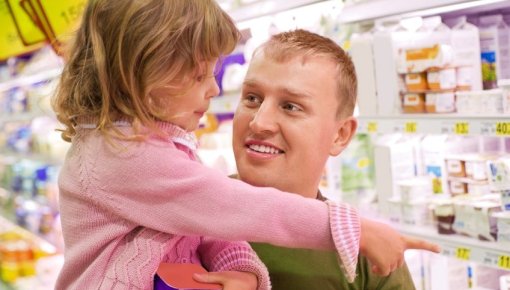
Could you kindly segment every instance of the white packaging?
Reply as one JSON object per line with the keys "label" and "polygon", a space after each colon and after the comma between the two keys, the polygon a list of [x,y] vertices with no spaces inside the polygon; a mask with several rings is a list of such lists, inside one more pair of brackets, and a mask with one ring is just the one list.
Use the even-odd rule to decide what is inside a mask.
{"label": "white packaging", "polygon": [[501,194],[502,208],[503,210],[510,211],[510,190],[501,190],[500,193]]}
{"label": "white packaging", "polygon": [[500,290],[500,277],[508,273],[508,271],[503,270],[488,266],[478,263],[471,263],[472,273],[472,282],[473,284],[471,289],[482,290],[491,290],[495,289]]}
{"label": "white packaging", "polygon": [[374,61],[373,38],[371,34],[365,33],[366,34],[352,36],[349,52],[356,69],[356,74],[358,81],[358,96],[357,100],[360,114],[367,116],[372,116],[377,114],[377,106],[378,102],[376,101],[376,85]]}
{"label": "white packaging", "polygon": [[491,215],[497,219],[497,242],[506,247],[510,247],[510,211],[504,211],[500,212],[496,212]]}
{"label": "white packaging", "polygon": [[[473,72],[473,67],[469,66],[461,66],[456,68],[456,86],[457,90],[472,90],[473,88],[473,77],[474,79]],[[481,84],[480,86],[479,90],[481,90]],[[481,83],[481,79],[480,82]]]}
{"label": "white packaging", "polygon": [[488,167],[487,173],[489,174],[489,185],[491,186],[491,190],[496,191],[510,190],[510,158],[505,158],[503,157],[495,160],[491,160],[487,163]]}
{"label": "white packaging", "polygon": [[456,77],[456,68],[445,68],[445,69],[430,71],[427,72],[427,81],[428,85],[431,90],[447,90],[456,88],[457,84]]}
{"label": "white packaging", "polygon": [[496,202],[484,201],[473,203],[474,210],[474,214],[473,218],[475,222],[475,235],[481,240],[496,241],[497,226],[497,222],[493,215],[496,211],[497,212],[501,210],[499,203]]}
{"label": "white packaging", "polygon": [[461,17],[449,19],[452,23],[448,23],[452,29],[451,32],[451,43],[454,53],[454,64],[457,68],[457,88],[464,90],[482,90],[482,78],[480,57],[481,53],[480,48],[480,36],[479,29],[474,25],[468,22],[466,16],[461,16]]}
{"label": "white packaging", "polygon": [[426,101],[425,105],[427,113],[450,113],[455,111],[455,92],[440,92],[442,93],[434,92],[428,92],[425,97]]}
{"label": "white packaging", "polygon": [[452,196],[462,195],[463,194],[467,194],[468,192],[468,188],[467,183],[460,181],[450,180],[449,183],[449,189]]}
{"label": "white packaging", "polygon": [[429,264],[427,268],[430,270],[430,287],[426,289],[437,290],[460,290],[469,289],[469,281],[467,265],[465,262],[440,255],[431,255]]}
{"label": "white packaging", "polygon": [[465,138],[457,136],[447,135],[427,135],[423,140],[420,146],[424,169],[424,173],[432,179],[433,192],[437,194],[444,193],[448,194],[448,183],[445,164],[446,156],[466,152],[475,152],[478,148],[477,138]]}
{"label": "white packaging", "polygon": [[456,91],[456,109],[459,114],[468,115],[474,115],[481,114],[482,102],[482,97],[483,91]]}
{"label": "white packaging", "polygon": [[401,134],[389,134],[382,136],[376,140],[374,148],[375,176],[376,191],[378,196],[379,203],[378,205],[381,213],[386,214],[389,209],[388,200],[394,197],[398,190],[397,185],[397,181],[411,178],[415,176],[415,151],[413,147],[417,144],[417,140]]}
{"label": "white packaging", "polygon": [[387,200],[388,209],[386,213],[386,218],[387,216],[388,220],[394,223],[401,223],[402,221],[402,203],[400,199],[394,197]]}
{"label": "white packaging", "polygon": [[490,192],[490,188],[488,184],[489,183],[468,183],[467,186],[467,192],[471,195],[480,195],[489,194]]}
{"label": "white packaging", "polygon": [[429,205],[428,201],[424,200],[414,200],[416,201],[411,201],[407,203],[402,203],[402,223],[408,225],[416,226],[417,225],[423,225],[430,224],[432,219],[431,216],[431,212],[429,209]]}
{"label": "white packaging", "polygon": [[510,273],[509,275],[505,275],[500,277],[500,290],[510,290]]}
{"label": "white packaging", "polygon": [[397,68],[399,73],[422,72],[432,68],[440,68],[453,64],[453,50],[451,46],[442,44],[436,44],[431,46],[412,48],[403,48],[399,50],[398,59],[398,66]]}
{"label": "white packaging", "polygon": [[399,88],[399,78],[396,67],[396,57],[398,44],[401,38],[403,40],[408,39],[407,32],[397,32],[393,33],[388,30],[383,30],[375,33],[373,37],[373,47],[375,71],[377,98],[377,109],[379,115],[393,115],[399,112],[400,107]]}
{"label": "white packaging", "polygon": [[482,102],[481,105],[481,110],[484,114],[493,115],[499,115],[503,113],[503,95],[502,90],[498,89],[492,89],[494,90],[489,90],[483,91],[483,93],[481,97]]}
{"label": "white packaging", "polygon": [[413,202],[418,200],[422,200],[431,196],[432,194],[432,184],[428,176],[424,176],[422,177],[418,177],[407,179],[402,180],[397,182],[398,190],[400,198],[403,203],[408,203]]}
{"label": "white packaging", "polygon": [[502,91],[502,99],[503,113],[506,114],[510,114],[510,79],[499,79],[498,82],[498,86]]}
{"label": "white packaging", "polygon": [[497,86],[497,80],[510,78],[510,49],[509,51],[510,42],[509,31],[508,27],[503,20],[503,16],[499,14],[493,15],[483,16],[479,18],[480,32],[480,44],[482,60],[482,76],[484,89],[491,89]]}

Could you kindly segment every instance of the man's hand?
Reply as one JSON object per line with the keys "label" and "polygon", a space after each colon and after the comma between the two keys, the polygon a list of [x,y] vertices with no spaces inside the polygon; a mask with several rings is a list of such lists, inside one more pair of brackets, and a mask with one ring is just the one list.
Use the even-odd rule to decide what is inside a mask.
{"label": "man's hand", "polygon": [[223,290],[256,290],[258,285],[257,277],[255,274],[248,272],[226,271],[224,272],[212,272],[201,274],[193,274],[193,279],[198,282],[207,283],[217,283],[223,285]]}
{"label": "man's hand", "polygon": [[372,266],[372,271],[376,274],[383,276],[387,276],[396,269],[404,264],[404,251],[408,249],[417,249],[426,250],[437,253],[440,253],[440,246],[418,239],[402,236],[389,225],[371,220],[362,218],[361,223],[360,251],[362,255],[366,256]]}

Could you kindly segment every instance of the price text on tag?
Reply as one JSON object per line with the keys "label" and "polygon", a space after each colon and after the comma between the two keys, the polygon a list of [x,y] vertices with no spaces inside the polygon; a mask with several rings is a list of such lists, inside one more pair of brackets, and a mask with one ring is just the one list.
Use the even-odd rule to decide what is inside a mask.
{"label": "price text on tag", "polygon": [[469,127],[470,127],[468,122],[457,122],[456,124],[455,122],[454,130],[455,134],[460,135],[468,135],[469,133]]}
{"label": "price text on tag", "polygon": [[407,133],[416,133],[417,131],[417,123],[415,122],[406,122],[405,124],[404,131]]}
{"label": "price text on tag", "polygon": [[510,136],[510,122],[497,122],[496,125],[496,135],[499,136]]}
{"label": "price text on tag", "polygon": [[370,133],[376,133],[378,128],[378,126],[377,122],[371,121],[369,121],[367,125],[367,132]]}
{"label": "price text on tag", "polygon": [[470,258],[470,256],[471,250],[467,248],[461,248],[461,247],[456,249],[456,254],[455,256],[459,259],[465,260],[469,260]]}
{"label": "price text on tag", "polygon": [[505,269],[509,269],[510,271],[510,256],[501,255],[498,259],[498,267]]}

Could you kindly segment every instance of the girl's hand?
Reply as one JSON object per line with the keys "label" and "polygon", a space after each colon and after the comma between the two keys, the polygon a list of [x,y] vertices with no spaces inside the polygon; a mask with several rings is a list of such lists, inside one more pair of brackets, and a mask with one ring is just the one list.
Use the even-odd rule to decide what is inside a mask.
{"label": "girl's hand", "polygon": [[367,257],[372,266],[372,271],[376,274],[383,276],[387,276],[397,268],[401,266],[404,262],[404,251],[408,249],[418,249],[425,250],[437,253],[441,250],[439,246],[425,241],[403,236],[391,227],[386,224],[367,219],[361,218],[361,227],[360,250],[363,255]]}
{"label": "girl's hand", "polygon": [[258,285],[257,276],[254,274],[249,272],[227,271],[222,272],[212,272],[201,274],[193,273],[193,279],[198,282],[207,283],[218,283],[223,285],[223,290],[256,290]]}

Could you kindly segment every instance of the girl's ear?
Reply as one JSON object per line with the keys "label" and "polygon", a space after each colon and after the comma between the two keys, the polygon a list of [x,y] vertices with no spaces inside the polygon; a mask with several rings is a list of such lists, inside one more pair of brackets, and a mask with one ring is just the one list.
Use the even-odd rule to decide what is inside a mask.
{"label": "girl's ear", "polygon": [[332,144],[329,152],[331,156],[336,156],[340,154],[348,145],[356,132],[357,128],[357,120],[352,116],[340,121],[339,122],[338,129]]}

